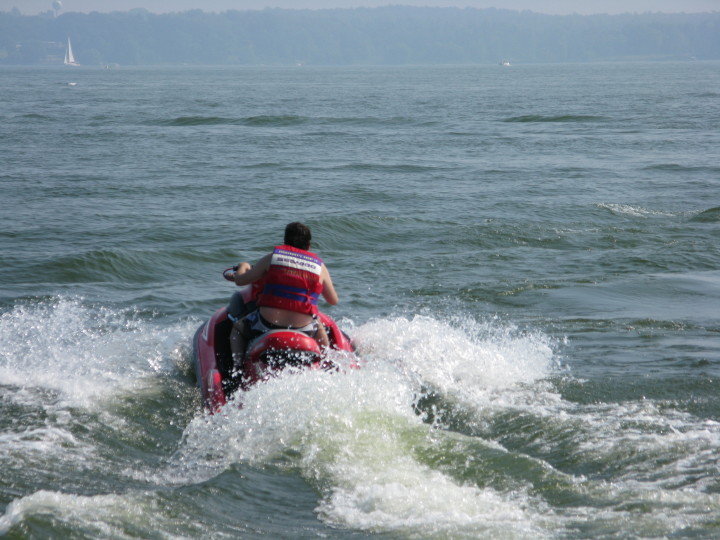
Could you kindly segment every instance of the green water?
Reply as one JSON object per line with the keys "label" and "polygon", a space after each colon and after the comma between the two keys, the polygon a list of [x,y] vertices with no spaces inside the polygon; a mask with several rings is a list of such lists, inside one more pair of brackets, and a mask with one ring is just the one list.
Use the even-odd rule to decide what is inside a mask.
{"label": "green water", "polygon": [[[715,537],[720,529],[718,483],[720,319],[720,202],[720,63],[686,63],[406,68],[244,68],[75,69],[3,68],[0,72],[0,184],[3,188],[0,221],[0,535],[10,538],[556,538]],[[340,305],[323,307],[358,344],[363,369],[283,376],[242,395],[243,406],[209,418],[202,414],[189,344],[196,327],[233,293],[220,272],[240,260],[256,260],[278,242],[286,222],[306,221],[340,294]]]}

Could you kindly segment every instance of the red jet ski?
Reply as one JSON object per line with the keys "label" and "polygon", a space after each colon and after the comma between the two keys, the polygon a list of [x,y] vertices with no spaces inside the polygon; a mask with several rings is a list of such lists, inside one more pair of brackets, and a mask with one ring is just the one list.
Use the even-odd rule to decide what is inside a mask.
{"label": "red jet ski", "polygon": [[[210,319],[199,327],[193,338],[193,353],[197,378],[205,408],[211,413],[217,412],[237,389],[245,390],[257,383],[288,367],[307,367],[313,369],[335,369],[334,363],[328,361],[316,340],[299,331],[290,329],[273,330],[262,335],[248,344],[244,363],[240,370],[234,368],[229,338],[233,323],[228,316],[228,307],[222,307],[215,312]],[[354,352],[355,348],[350,339],[329,316],[319,313],[319,319],[325,326],[332,350]],[[242,306],[240,316],[244,316],[256,308],[257,287],[249,286],[238,287]],[[226,279],[232,280],[232,269],[228,269],[223,274]]]}

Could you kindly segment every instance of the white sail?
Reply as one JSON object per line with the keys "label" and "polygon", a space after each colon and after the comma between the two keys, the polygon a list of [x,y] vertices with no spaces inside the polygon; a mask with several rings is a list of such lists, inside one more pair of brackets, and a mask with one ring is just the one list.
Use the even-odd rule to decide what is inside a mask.
{"label": "white sail", "polygon": [[68,39],[67,46],[65,54],[64,63],[66,65],[75,66],[79,65],[75,60],[72,50],[70,39],[68,36]]}

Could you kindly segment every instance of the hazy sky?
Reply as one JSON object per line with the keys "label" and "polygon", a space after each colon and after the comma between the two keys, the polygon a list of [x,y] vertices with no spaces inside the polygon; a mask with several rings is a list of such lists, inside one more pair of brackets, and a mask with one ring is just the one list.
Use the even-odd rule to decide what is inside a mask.
{"label": "hazy sky", "polygon": [[[229,9],[252,10],[273,7],[292,9],[300,9],[370,7],[389,5],[402,5],[447,7],[451,6],[485,8],[492,7],[516,10],[529,10],[541,13],[556,14],[579,14],[643,12],[699,12],[720,11],[720,0],[61,0],[63,6],[61,12],[78,11],[84,12],[95,11],[125,11],[142,6],[152,12],[184,11],[190,9],[201,9],[205,11],[224,11]],[[0,0],[0,11],[8,11],[16,7],[24,14],[34,14],[52,9],[53,0]]]}

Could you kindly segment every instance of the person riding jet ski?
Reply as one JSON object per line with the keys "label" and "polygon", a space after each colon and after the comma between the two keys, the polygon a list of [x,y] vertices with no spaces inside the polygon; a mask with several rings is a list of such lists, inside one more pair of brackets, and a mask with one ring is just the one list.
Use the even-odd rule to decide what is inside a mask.
{"label": "person riding jet ski", "polygon": [[275,247],[272,252],[264,256],[253,266],[246,262],[239,263],[233,277],[237,286],[252,284],[260,289],[256,302],[257,308],[242,318],[232,317],[233,299],[229,309],[233,323],[230,340],[234,366],[241,366],[248,342],[266,332],[276,329],[294,329],[315,338],[324,349],[329,346],[328,336],[322,323],[318,321],[317,301],[321,295],[330,305],[336,305],[339,299],[328,270],[322,260],[315,254],[310,252],[311,234],[310,228],[298,221],[286,225],[283,244]]}

